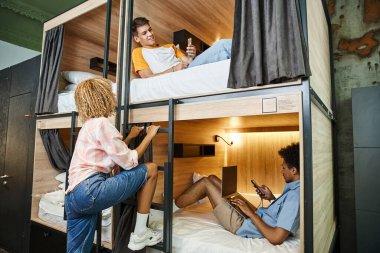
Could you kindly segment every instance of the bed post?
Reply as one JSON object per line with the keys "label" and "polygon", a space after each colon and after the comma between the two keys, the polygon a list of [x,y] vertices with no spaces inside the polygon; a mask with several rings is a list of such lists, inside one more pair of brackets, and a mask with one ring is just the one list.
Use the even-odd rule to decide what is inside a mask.
{"label": "bed post", "polygon": [[[118,105],[117,106],[116,123],[116,127],[120,132],[121,116],[121,112],[122,108],[121,104],[122,96],[122,91],[123,73],[124,67],[123,69],[124,59],[124,54],[125,32],[124,34],[125,29],[125,25],[126,5],[126,0],[122,0],[121,3],[122,8],[121,11],[121,22],[120,43],[118,51],[121,52],[119,55],[118,67],[117,72],[118,70],[117,85],[118,85],[117,100]],[[121,214],[121,209],[120,204],[118,205],[113,206],[113,224],[118,224],[120,220]],[[117,234],[116,233],[117,226],[113,226],[113,234]]]}
{"label": "bed post", "polygon": [[109,42],[110,32],[111,18],[112,0],[107,0],[106,22],[105,37],[104,55],[103,68],[103,77],[106,78],[107,78],[108,72],[108,67],[109,49]]}
{"label": "bed post", "polygon": [[165,165],[164,178],[164,193],[165,191],[164,198],[164,241],[163,239],[164,247],[164,252],[172,252],[172,233],[173,203],[173,178],[174,158],[173,160],[174,152],[174,107],[175,101],[170,98],[169,103],[168,134],[168,161]]}
{"label": "bed post", "polygon": [[[68,187],[68,183],[69,169],[71,161],[75,146],[75,136],[79,135],[78,134],[75,130],[76,122],[76,118],[78,114],[76,111],[72,111],[71,116],[71,120],[70,139],[70,144],[69,159],[68,168],[67,166],[65,177],[65,191],[66,191]],[[65,207],[64,209],[64,220],[67,220],[67,216],[66,214]]]}
{"label": "bed post", "polygon": [[125,30],[125,26],[126,4],[126,0],[122,0],[121,3],[122,8],[121,11],[121,16],[120,43],[118,50],[119,54],[118,69],[117,68],[118,73],[117,82],[118,87],[117,100],[118,105],[117,106],[116,127],[120,132],[120,128],[121,118],[120,118],[122,107],[121,109],[122,91],[123,73],[124,56]]}
{"label": "bed post", "polygon": [[131,61],[131,57],[132,35],[132,30],[131,26],[133,18],[133,8],[134,2],[133,0],[129,0],[128,3],[128,15],[127,32],[126,55],[124,73],[125,71],[125,79],[124,100],[124,116],[123,135],[125,138],[128,129],[129,113],[129,107],[130,85],[130,77]]}
{"label": "bed post", "polygon": [[[310,253],[314,252],[313,236],[313,188],[312,143],[311,109],[310,86],[310,78],[304,78],[302,81],[302,95],[303,135],[303,149],[304,171],[304,253]],[[307,12],[307,7],[306,0],[299,0],[300,16],[303,34],[307,52],[309,56],[308,39]]]}

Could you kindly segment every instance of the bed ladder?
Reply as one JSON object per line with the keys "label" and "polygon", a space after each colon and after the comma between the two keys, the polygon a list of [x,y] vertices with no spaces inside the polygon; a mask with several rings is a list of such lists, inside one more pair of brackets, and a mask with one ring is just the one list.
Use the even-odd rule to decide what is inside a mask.
{"label": "bed ladder", "polygon": [[[154,209],[163,211],[163,242],[159,243],[156,245],[150,247],[161,251],[167,253],[172,253],[172,228],[173,206],[173,167],[174,145],[174,112],[175,104],[179,104],[179,100],[169,99],[165,104],[159,103],[160,106],[168,104],[168,128],[159,128],[158,133],[168,133],[168,160],[164,164],[164,166],[158,166],[158,170],[164,172],[164,199],[163,204],[156,203],[152,203],[151,209]],[[149,146],[147,151],[151,162],[152,158],[152,142]],[[154,103],[144,104],[144,108],[158,106]],[[136,202],[131,201],[127,201],[126,204],[135,204]],[[131,105],[130,104],[129,109],[133,109],[137,106]]]}

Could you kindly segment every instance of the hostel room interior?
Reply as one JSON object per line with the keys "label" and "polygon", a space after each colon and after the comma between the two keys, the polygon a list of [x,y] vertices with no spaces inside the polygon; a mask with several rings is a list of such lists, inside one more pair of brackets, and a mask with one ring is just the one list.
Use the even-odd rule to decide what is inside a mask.
{"label": "hostel room interior", "polygon": [[[318,0],[295,0],[289,5],[274,4],[278,12],[294,8],[294,19],[286,18],[282,19],[293,23],[287,25],[281,24],[281,15],[267,15],[248,8],[254,6],[276,13],[260,1],[212,0],[208,1],[108,0],[81,1],[43,23],[41,55],[18,65],[2,70],[0,76],[4,87],[5,109],[3,162],[1,169],[0,196],[10,198],[0,209],[7,221],[0,231],[0,247],[6,252],[66,252],[67,220],[65,209],[65,192],[67,188],[69,168],[78,135],[83,125],[75,103],[75,91],[79,83],[95,77],[109,78],[117,104],[114,114],[109,119],[124,139],[133,126],[146,127],[159,124],[160,129],[143,156],[141,163],[152,162],[158,165],[158,178],[147,225],[163,234],[163,241],[140,252],[161,252],[186,253],[195,252],[235,253],[252,252],[278,253],[305,252],[339,252],[342,238],[340,232],[341,213],[338,166],[339,162],[337,98],[334,75],[333,33],[336,28],[331,25],[331,4]],[[214,214],[212,205],[207,197],[177,211],[173,201],[200,180],[214,174],[221,179],[228,168],[236,169],[235,190],[256,207],[268,208],[272,202],[261,199],[251,181],[269,187],[276,198],[281,198],[286,185],[281,170],[283,161],[278,151],[293,143],[299,143],[299,228],[280,245],[274,245],[264,238],[243,238],[225,230]],[[143,79],[136,73],[131,59],[132,51],[139,46],[133,38],[131,23],[135,17],[148,17],[157,42],[173,44],[184,53],[190,37],[198,56],[222,39],[232,39],[232,58]],[[361,154],[363,147],[378,145],[373,128],[380,117],[368,115],[380,107],[376,97],[380,91],[374,85],[366,90],[354,89],[352,93],[352,107],[355,168],[375,168],[371,164],[378,151]],[[128,199],[99,212],[92,252],[129,252],[125,237],[135,220],[136,200]],[[275,39],[278,44],[276,53],[285,55],[279,58],[291,66],[299,59],[282,59],[290,55],[304,54],[304,73],[270,79],[264,74],[263,81],[245,86],[242,82],[245,78],[237,69],[246,67],[245,59],[257,57],[258,52],[262,52],[261,64],[264,69],[271,69],[270,55],[265,48],[276,48],[264,43]],[[356,232],[358,252],[371,252],[376,243],[363,244],[363,223],[358,223]],[[372,185],[373,169],[355,173],[356,191],[364,191],[363,181],[367,180]],[[281,44],[281,36],[287,37],[295,34],[300,51],[293,52],[297,45]],[[276,31],[274,38],[270,33],[276,27],[285,27],[293,32],[286,35],[284,31]],[[366,215],[357,210],[357,223]],[[240,46],[247,57],[238,58]],[[261,24],[251,24],[250,14]],[[367,204],[358,198],[357,207]],[[253,42],[249,40],[251,31],[255,34]],[[5,232],[12,222],[12,233]],[[141,139],[146,133],[144,129],[137,139]],[[137,142],[130,145],[131,149],[138,147]],[[23,83],[17,89],[13,83]],[[260,39],[256,29],[262,31]],[[281,52],[280,47],[289,49]]]}

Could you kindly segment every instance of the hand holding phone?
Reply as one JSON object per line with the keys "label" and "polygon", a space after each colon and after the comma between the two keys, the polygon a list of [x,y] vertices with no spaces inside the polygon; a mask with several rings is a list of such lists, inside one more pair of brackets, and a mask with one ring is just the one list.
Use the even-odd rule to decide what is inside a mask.
{"label": "hand holding phone", "polygon": [[256,190],[260,197],[266,196],[265,195],[265,193],[264,192],[256,182],[254,179],[251,179],[251,182],[256,189]]}
{"label": "hand holding phone", "polygon": [[192,39],[190,36],[188,39],[188,43],[186,52],[188,57],[193,59],[196,55],[196,49],[194,45],[192,45]]}
{"label": "hand holding phone", "polygon": [[276,199],[269,188],[268,187],[264,185],[260,186],[252,179],[251,181],[253,185],[256,189],[256,191],[261,198],[264,199],[271,201]]}

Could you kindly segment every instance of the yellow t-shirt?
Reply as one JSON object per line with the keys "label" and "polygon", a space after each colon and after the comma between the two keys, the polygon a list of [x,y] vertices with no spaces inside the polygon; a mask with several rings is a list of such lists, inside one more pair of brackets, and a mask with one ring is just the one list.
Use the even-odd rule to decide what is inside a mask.
{"label": "yellow t-shirt", "polygon": [[186,55],[173,44],[166,44],[162,45],[157,45],[157,47],[151,49],[140,47],[133,50],[132,55],[132,62],[134,66],[134,70],[136,74],[141,70],[150,69],[154,74],[162,72],[176,65],[181,62],[181,58]]}

